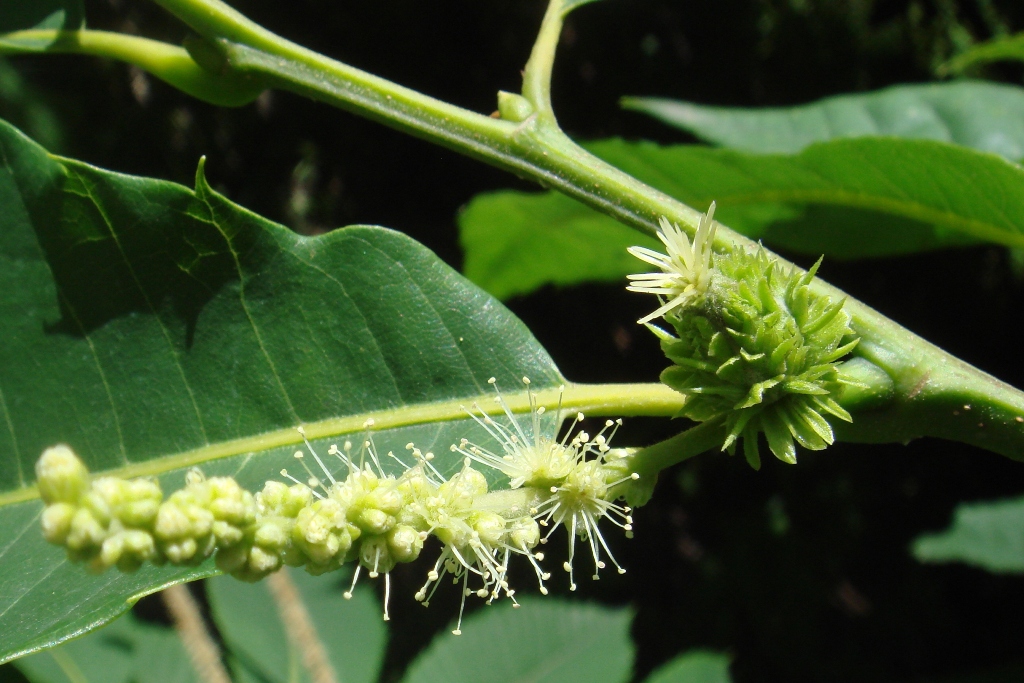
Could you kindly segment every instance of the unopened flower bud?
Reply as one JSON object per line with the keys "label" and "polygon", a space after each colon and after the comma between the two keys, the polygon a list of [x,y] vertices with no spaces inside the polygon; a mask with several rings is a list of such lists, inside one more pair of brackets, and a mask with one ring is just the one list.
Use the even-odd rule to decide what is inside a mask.
{"label": "unopened flower bud", "polygon": [[154,526],[154,533],[158,539],[169,541],[186,537],[192,534],[192,526],[189,517],[182,507],[169,501],[164,503],[159,507]]}
{"label": "unopened flower bud", "polygon": [[521,549],[531,549],[538,545],[540,538],[540,530],[536,521],[530,516],[520,518],[510,523],[509,535],[510,543],[513,547]]}
{"label": "unopened flower bud", "polygon": [[342,506],[336,499],[317,500],[312,506],[301,510],[297,518],[293,532],[293,539],[297,548],[306,554],[313,565],[320,565],[319,569],[327,569],[323,566],[333,562],[340,565],[352,545],[353,540],[349,523]]}
{"label": "unopened flower bud", "polygon": [[75,504],[88,488],[89,482],[89,474],[84,464],[67,445],[58,445],[45,450],[35,466],[38,487],[42,500],[48,504],[59,502]]}
{"label": "unopened flower bud", "polygon": [[390,551],[386,536],[371,536],[364,538],[361,542],[359,550],[359,560],[361,565],[369,570],[370,577],[374,578],[380,573],[388,573],[393,569],[396,563]]}
{"label": "unopened flower bud", "polygon": [[279,551],[285,548],[289,542],[289,532],[292,525],[286,524],[283,520],[271,518],[258,522],[254,537],[254,543],[259,546],[269,551]]}
{"label": "unopened flower bud", "polygon": [[397,489],[390,486],[379,486],[375,490],[366,495],[361,502],[368,508],[374,508],[381,511],[390,516],[397,515],[403,506],[405,501]]}
{"label": "unopened flower bud", "polygon": [[211,528],[213,535],[220,547],[225,547],[233,545],[240,542],[244,538],[244,533],[242,529],[226,522],[217,520],[213,522]]}
{"label": "unopened flower bud", "polygon": [[478,534],[480,541],[489,546],[497,546],[502,543],[505,535],[506,521],[499,515],[493,512],[482,511],[473,513],[469,521],[474,531]]}
{"label": "unopened flower bud", "polygon": [[395,525],[396,521],[394,517],[379,509],[373,508],[369,508],[357,511],[352,521],[357,526],[365,533],[374,535],[386,533]]}
{"label": "unopened flower bud", "polygon": [[116,564],[122,555],[124,542],[121,534],[113,534],[105,539],[102,544],[100,552],[90,565],[90,569],[98,573]]}
{"label": "unopened flower bud", "polygon": [[262,491],[255,496],[259,513],[265,516],[271,516],[275,515],[294,518],[301,509],[309,505],[313,498],[311,489],[303,484],[297,484],[289,486],[277,481],[267,481]]}
{"label": "unopened flower bud", "polygon": [[121,572],[134,572],[146,561],[154,559],[156,555],[155,545],[152,536],[143,530],[130,529],[120,533],[122,545],[121,555],[117,562],[117,567]]}
{"label": "unopened flower bud", "polygon": [[77,509],[73,504],[58,502],[47,505],[42,514],[41,523],[44,536],[48,542],[59,545],[64,544],[71,529],[72,520]]}
{"label": "unopened flower bud", "polygon": [[103,542],[99,552],[89,563],[90,571],[101,572],[116,565],[120,571],[130,572],[137,570],[145,561],[153,559],[156,554],[154,542],[152,536],[147,532],[135,529],[114,531]]}
{"label": "unopened flower bud", "polygon": [[248,564],[253,572],[266,575],[280,568],[281,562],[279,555],[266,551],[258,546],[254,546],[249,553]]}
{"label": "unopened flower bud", "polygon": [[106,535],[103,525],[98,522],[89,509],[83,507],[78,509],[72,518],[70,529],[65,541],[66,546],[73,551],[87,552],[91,549],[98,549]]}
{"label": "unopened flower bud", "polygon": [[185,538],[178,541],[169,543],[162,544],[162,551],[171,562],[175,564],[182,564],[187,563],[194,559],[199,548],[197,542],[192,538]]}
{"label": "unopened flower bud", "polygon": [[469,507],[472,503],[473,499],[486,493],[488,489],[487,481],[483,474],[472,468],[466,467],[440,486],[439,495],[450,495],[455,500],[457,505]]}
{"label": "unopened flower bud", "polygon": [[418,531],[410,526],[399,525],[390,531],[387,537],[388,546],[392,556],[396,562],[408,563],[414,561],[419,555],[423,547],[423,541]]}
{"label": "unopened flower bud", "polygon": [[103,480],[108,478],[102,478],[93,482],[93,487],[82,496],[81,501],[82,508],[87,509],[96,521],[103,526],[108,525],[112,518],[112,511],[107,498],[106,494],[114,492],[103,490],[111,487],[105,486]]}

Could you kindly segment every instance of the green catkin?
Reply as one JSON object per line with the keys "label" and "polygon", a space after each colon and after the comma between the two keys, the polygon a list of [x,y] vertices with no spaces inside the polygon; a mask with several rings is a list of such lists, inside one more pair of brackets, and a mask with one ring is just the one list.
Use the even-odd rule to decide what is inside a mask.
{"label": "green catkin", "polygon": [[[407,444],[416,463],[397,476],[384,472],[369,433],[357,458],[347,442],[344,450],[332,446],[329,452],[347,466],[347,476],[337,481],[306,441],[307,448],[323,471],[325,481],[310,474],[309,486],[282,472],[293,485],[271,480],[254,496],[228,477],[205,478],[197,468],[187,472],[185,486],[165,499],[155,479],[90,478],[85,466],[66,445],[46,450],[36,466],[39,489],[46,507],[41,518],[45,539],[65,548],[69,557],[98,572],[113,567],[130,572],[146,561],[190,566],[213,556],[219,569],[245,581],[256,581],[286,565],[300,567],[315,575],[335,570],[348,561],[358,564],[353,584],[364,569],[371,578],[385,574],[386,596],[390,591],[390,572],[398,564],[416,561],[430,535],[442,544],[441,554],[415,599],[427,604],[438,582],[446,573],[462,584],[463,601],[470,593],[489,600],[514,594],[506,579],[510,557],[526,557],[535,570],[543,594],[549,575],[539,567],[544,555],[533,550],[563,524],[570,530],[570,558],[577,536],[590,546],[596,571],[604,566],[601,556],[609,553],[597,524],[603,517],[630,532],[629,510],[611,501],[611,489],[636,477],[623,469],[623,451],[609,449],[607,431],[617,426],[611,420],[594,439],[581,432],[567,442],[542,433],[540,418],[543,412],[530,391],[533,430],[529,438],[498,392],[497,399],[505,409],[509,424],[474,415],[498,440],[506,455],[501,459],[465,441],[452,449],[466,455],[462,469],[446,479],[431,465],[432,455]],[[490,493],[486,477],[470,465],[476,459],[508,475],[511,490]],[[551,527],[543,539],[540,525]],[[570,565],[570,588],[576,589]],[[305,467],[301,450],[295,456]]]}
{"label": "green catkin", "polygon": [[131,481],[110,477],[90,478],[84,465],[67,446],[57,446],[46,450],[36,465],[37,480],[41,496],[46,504],[41,521],[44,537],[50,542],[64,546],[71,561],[85,562],[90,571],[100,572],[115,565],[122,571],[134,571],[146,561],[158,562],[162,559],[150,531],[158,515],[162,493],[157,483],[147,479]]}
{"label": "green catkin", "polygon": [[207,480],[198,469],[191,469],[186,477],[186,487],[172,494],[159,508],[153,527],[153,533],[162,554],[174,564],[198,563],[210,556],[218,548],[227,548],[239,544],[244,538],[246,530],[256,521],[256,503],[252,494],[244,490],[232,478],[216,477]]}
{"label": "green catkin", "polygon": [[[711,251],[713,205],[701,223],[693,249],[678,227],[662,221],[662,240],[670,254],[666,256],[639,247],[629,250],[637,257],[661,268],[663,272],[632,276],[631,290],[657,294],[664,305],[657,311],[671,327],[675,335],[651,326],[660,339],[663,351],[674,364],[660,375],[664,383],[688,397],[680,415],[701,422],[722,417],[727,430],[722,449],[732,451],[741,438],[747,462],[759,469],[758,436],[763,433],[773,454],[783,462],[796,463],[796,446],[821,451],[834,441],[831,419],[850,421],[852,417],[835,399],[852,380],[840,372],[840,362],[857,344],[843,300],[835,301],[810,287],[821,260],[805,273],[784,265],[762,248],[750,251],[738,248],[720,255]],[[673,258],[675,250],[681,250],[684,258]]]}

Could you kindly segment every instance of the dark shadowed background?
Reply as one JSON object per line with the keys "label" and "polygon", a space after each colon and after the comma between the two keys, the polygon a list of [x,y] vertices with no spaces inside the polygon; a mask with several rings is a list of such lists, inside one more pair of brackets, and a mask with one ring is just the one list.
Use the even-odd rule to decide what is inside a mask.
{"label": "dark shadowed background", "polygon": [[[771,460],[756,474],[740,459],[708,454],[664,474],[654,500],[636,514],[636,538],[613,545],[630,573],[580,583],[581,596],[636,608],[637,678],[682,650],[704,645],[734,653],[733,675],[739,682],[1024,681],[1024,579],[964,567],[919,565],[907,552],[912,537],[947,525],[956,502],[1024,494],[1024,465],[965,446],[925,440],[903,446],[838,445],[821,454],[802,453],[797,467]],[[266,93],[256,104],[229,111],[200,103],[131,68],[84,57],[11,58],[30,109],[0,103],[0,112],[57,152],[114,170],[191,184],[199,156],[206,155],[209,182],[236,202],[307,234],[357,222],[404,230],[459,268],[456,214],[478,192],[509,187],[533,189],[510,175],[337,110],[284,93]],[[617,107],[621,95],[657,95],[713,104],[752,106],[803,103],[827,95],[930,80],[935,66],[968,41],[1024,28],[1024,4],[1016,0],[609,0],[582,8],[567,23],[554,78],[554,103],[564,129],[581,140],[610,136],[690,143],[684,135]],[[465,107],[490,113],[498,89],[515,90],[544,7],[541,0],[384,0],[356,2],[244,0],[233,5],[278,33],[356,66]],[[1024,385],[1020,330],[1024,285],[1011,255],[1001,248],[974,248],[899,259],[825,264],[820,275],[930,340],[1016,386]],[[553,355],[568,378],[581,381],[654,381],[665,363],[652,337],[633,323],[650,303],[618,286],[586,286],[538,293],[509,302]],[[424,573],[420,564],[399,573],[386,678],[394,679],[458,607],[441,599],[426,612],[410,600]],[[87,5],[90,26],[180,42],[186,32],[174,19],[146,0],[92,0]],[[649,443],[680,428],[662,421],[633,420],[622,433],[622,443]],[[1020,84],[1023,69],[999,66],[985,75]],[[159,619],[157,604],[143,602],[141,612]]]}

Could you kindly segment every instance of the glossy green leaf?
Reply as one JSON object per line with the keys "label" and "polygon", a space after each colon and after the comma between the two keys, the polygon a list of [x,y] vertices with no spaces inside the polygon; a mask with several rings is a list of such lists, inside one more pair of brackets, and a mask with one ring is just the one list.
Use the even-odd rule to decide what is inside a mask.
{"label": "glossy green leaf", "polygon": [[14,662],[18,669],[33,683],[191,683],[200,681],[176,632],[170,627],[143,623],[129,614],[101,629],[47,651],[27,656]]}
{"label": "glossy green leaf", "polygon": [[211,563],[192,569],[146,567],[137,574],[89,576],[43,541],[37,527],[41,506],[32,487],[34,461],[43,448],[58,442],[70,443],[92,470],[158,476],[166,491],[180,487],[187,467],[200,464],[208,474],[232,474],[252,489],[287,465],[299,440],[295,427],[302,423],[317,443],[360,432],[366,418],[375,417],[378,448],[400,452],[408,441],[437,452],[442,471],[460,467],[446,447],[461,437],[488,440],[465,420],[460,405],[492,396],[489,376],[512,393],[526,374],[540,392],[564,382],[548,355],[512,314],[407,236],[377,227],[352,227],[309,239],[258,217],[212,192],[200,175],[196,192],[168,182],[120,175],[52,156],[7,125],[0,126],[0,318],[5,334],[0,350],[0,577],[0,661],[68,638],[116,616],[142,595],[169,583],[212,573]]}
{"label": "glossy green leaf", "polygon": [[730,657],[724,653],[704,650],[694,650],[681,654],[655,671],[646,679],[646,683],[730,683],[732,679],[729,673]]}
{"label": "glossy green leaf", "polygon": [[758,155],[694,146],[667,146],[611,140],[592,146],[598,155],[627,172],[645,178],[663,178],[656,185],[700,209],[717,200],[723,221],[759,238],[767,210],[778,205],[820,205],[873,211],[927,223],[977,239],[1017,247],[1024,245],[1024,168],[992,155],[934,141],[885,138],[842,139],[813,145],[797,155]]}
{"label": "glossy green leaf", "polygon": [[[972,218],[959,222],[921,215],[928,201],[895,205],[892,196],[861,196],[860,178],[876,174],[876,160],[889,161],[878,184],[899,180],[904,166],[945,163],[896,141],[863,142],[866,154],[856,147],[824,146],[790,162],[776,158],[760,159],[693,147],[658,148],[606,140],[590,145],[594,152],[658,188],[701,209],[717,199],[719,218],[731,227],[778,248],[841,259],[889,256],[975,243],[984,239],[1011,245],[1019,244],[1018,226],[986,239],[968,225]],[[1024,88],[976,82],[959,83],[898,86],[873,93],[838,96],[800,107],[769,109],[733,109],[651,98],[626,98],[624,106],[654,115],[707,141],[753,153],[796,153],[816,142],[856,136],[881,135],[946,141],[1015,159],[1024,158]],[[501,299],[527,293],[545,284],[566,285],[587,281],[616,281],[641,265],[623,252],[626,245],[658,245],[653,239],[640,237],[604,216],[554,193],[536,194],[497,192],[475,197],[459,219],[467,276]],[[821,172],[837,177],[830,184],[831,197],[798,196],[808,190],[800,179]],[[966,166],[984,174],[993,160],[979,160]],[[926,171],[914,178],[918,188],[931,184]],[[942,210],[945,194],[933,197],[932,207]],[[987,203],[988,197],[975,191],[972,198]],[[744,184],[746,174],[762,176]]]}
{"label": "glossy green leaf", "polygon": [[482,609],[464,621],[460,637],[444,632],[412,663],[404,679],[404,683],[449,683],[453,681],[472,681],[476,683],[564,683],[571,680],[592,683],[617,683],[629,680],[633,657],[633,647],[629,634],[631,615],[627,609],[610,609],[587,603],[574,603],[548,598],[524,600],[517,610],[507,601]]}
{"label": "glossy green leaf", "polygon": [[913,554],[919,561],[932,563],[951,562],[961,562],[997,573],[1024,573],[1024,498],[993,502],[960,504],[956,509],[951,527],[945,531],[933,534],[922,535],[915,540],[912,547]]}
{"label": "glossy green leaf", "polygon": [[959,74],[973,67],[993,62],[1004,61],[1024,61],[1024,33],[1019,33],[1014,35],[998,38],[975,45],[950,60],[939,68],[940,74]]}
{"label": "glossy green leaf", "polygon": [[585,281],[616,281],[636,267],[636,259],[626,252],[627,247],[636,244],[656,248],[661,245],[657,240],[640,234],[595,211],[556,192],[532,193],[502,191],[477,195],[459,216],[460,240],[465,254],[464,273],[471,280],[500,299],[530,292],[545,284],[570,285]]}
{"label": "glossy green leaf", "polygon": [[906,139],[926,139],[953,143],[1002,156],[1013,161],[1024,159],[1024,88],[994,83],[962,81],[952,83],[900,85],[869,93],[841,95],[794,107],[746,108],[717,107],[661,98],[623,98],[622,107],[647,114],[710,143],[746,152],[794,154],[814,143],[841,138],[873,136],[890,136]]}
{"label": "glossy green leaf", "polygon": [[[1015,247],[1024,246],[1024,169],[995,156],[939,142],[862,137],[815,144],[798,155],[761,155],[689,145],[661,146],[647,142],[633,143],[615,139],[591,143],[590,150],[619,168],[700,210],[717,201],[716,220],[771,246],[832,258],[878,257],[985,241]],[[556,193],[525,193],[508,191],[481,195],[474,199],[459,218],[467,277],[501,298],[528,292],[546,283],[565,285],[592,280],[615,280],[646,266],[623,254],[624,245],[655,243],[609,218]]]}
{"label": "glossy green leaf", "polygon": [[84,6],[82,0],[8,0],[0,4],[0,48],[12,48],[21,51],[44,51],[54,40],[53,36],[34,36],[23,34],[16,38],[8,38],[3,35],[11,32],[37,29],[63,30],[70,31],[82,28],[85,23]]}
{"label": "glossy green leaf", "polygon": [[[346,571],[329,576],[313,577],[302,571],[285,569],[299,592],[339,680],[348,683],[372,683],[376,681],[383,661],[387,636],[380,603],[369,586],[364,583],[355,590],[351,600],[345,600],[342,595],[350,580],[350,572]],[[306,681],[310,678],[302,668],[300,654],[289,641],[266,583],[246,584],[229,577],[217,577],[207,582],[208,595],[217,626],[235,660],[258,679],[272,683],[289,683],[291,672],[301,672],[298,680]]]}

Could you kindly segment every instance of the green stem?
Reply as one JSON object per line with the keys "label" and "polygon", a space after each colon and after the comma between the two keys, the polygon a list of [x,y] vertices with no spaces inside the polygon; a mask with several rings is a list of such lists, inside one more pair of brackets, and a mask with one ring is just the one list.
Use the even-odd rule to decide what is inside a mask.
{"label": "green stem", "polygon": [[717,417],[686,430],[669,439],[636,451],[623,460],[614,468],[624,475],[634,473],[640,477],[636,479],[627,479],[613,488],[609,493],[610,499],[623,498],[629,506],[635,508],[645,505],[653,494],[659,473],[664,469],[713,449],[720,449],[725,437],[725,417]]}
{"label": "green stem", "polygon": [[[378,121],[536,181],[544,187],[554,188],[634,228],[652,235],[656,233],[659,217],[665,215],[695,230],[701,213],[642,183],[582,149],[555,126],[545,124],[538,116],[531,116],[520,124],[494,119],[448,105],[441,106],[437,101],[322,56],[303,64],[278,58],[243,45],[218,40],[217,45],[230,67],[260,76],[273,86],[301,94]],[[734,243],[750,243],[747,239],[727,231],[719,231],[721,244],[729,244],[729,236],[735,236]]]}
{"label": "green stem", "polygon": [[529,59],[524,69],[522,95],[533,104],[538,116],[546,123],[557,126],[550,98],[550,87],[554,59],[563,24],[562,4],[560,0],[550,0]]}
{"label": "green stem", "polygon": [[219,106],[242,106],[252,101],[264,90],[263,86],[251,78],[231,72],[219,76],[201,68],[183,48],[149,39],[117,33],[90,30],[68,31],[46,30],[27,30],[4,34],[5,44],[0,46],[0,53],[23,53],[39,51],[35,49],[17,47],[17,43],[48,43],[45,52],[80,54],[115,59],[136,65],[173,86],[195,97]]}
{"label": "green stem", "polygon": [[[154,0],[209,40],[212,47],[220,51],[224,67],[259,76],[261,82],[325,102],[478,159],[563,192],[641,231],[656,234],[659,216],[665,215],[695,230],[701,213],[642,183],[580,148],[548,118],[535,115],[520,123],[499,120],[445,103],[301,47],[260,27],[219,0]],[[542,24],[541,38],[524,73],[524,95],[537,99],[533,106],[547,102],[552,60],[562,19],[562,2],[553,0]],[[735,239],[747,244],[747,240],[735,234]]]}
{"label": "green stem", "polygon": [[[359,109],[346,74],[348,68],[324,57],[317,58],[321,68],[315,72],[244,46],[220,43],[229,64],[244,71],[254,71],[283,88],[299,92],[377,118],[526,177],[552,187],[632,227],[654,233],[659,216],[666,216],[694,231],[702,214],[603,162],[576,145],[555,126],[546,125],[535,116],[509,129],[510,123],[487,119],[501,129],[477,127],[475,122],[464,117],[458,124],[461,136],[429,133],[427,125],[416,128],[408,123],[408,117],[429,122],[430,112],[417,109],[415,104]],[[1017,459],[1024,459],[1024,425],[1016,419],[1024,414],[1024,394],[939,349],[860,302],[850,299],[847,305],[853,319],[853,327],[863,340],[857,354],[872,361],[892,377],[897,391],[890,409],[857,415],[853,425],[839,430],[843,439],[862,441],[906,441],[922,436],[939,436],[977,445]],[[981,428],[957,418],[948,407],[957,404],[984,405],[985,419]],[[715,244],[719,249],[756,248],[755,244],[722,225]],[[846,294],[818,279],[813,286],[836,299],[848,298]],[[377,91],[378,103],[399,86],[388,85]],[[358,97],[367,98],[366,90],[358,89]]]}
{"label": "green stem", "polygon": [[720,417],[699,424],[671,438],[635,452],[630,457],[629,469],[640,475],[640,481],[656,479],[658,473],[662,470],[712,449],[720,449],[725,436],[724,425],[724,418]]}
{"label": "green stem", "polygon": [[[653,234],[662,215],[694,233],[701,213],[642,183],[588,153],[573,142],[542,111],[518,124],[494,119],[431,98],[300,47],[263,29],[218,0],[155,0],[202,34],[223,61],[220,68],[252,77],[257,82],[300,93],[387,124],[556,189],[636,229]],[[838,429],[840,438],[857,441],[905,441],[921,436],[938,436],[973,444],[1024,461],[1024,394],[932,345],[862,303],[851,299],[847,303],[855,331],[863,339],[856,353],[878,365],[894,380],[895,396],[886,408],[856,413],[854,424]],[[553,1],[542,26],[541,34],[524,77],[524,94],[537,108],[549,108],[550,70],[561,22],[563,2]],[[751,241],[721,225],[717,233],[716,249],[755,248]],[[817,279],[815,289],[837,299],[846,297],[845,293]]]}
{"label": "green stem", "polygon": [[498,156],[510,167],[515,165],[514,157],[507,148],[516,127],[513,123],[499,120],[458,107],[409,89],[319,54],[276,35],[259,26],[219,0],[154,0],[179,17],[210,42],[209,46],[221,51],[224,67],[240,72],[267,77],[272,85],[320,100],[482,159]]}

